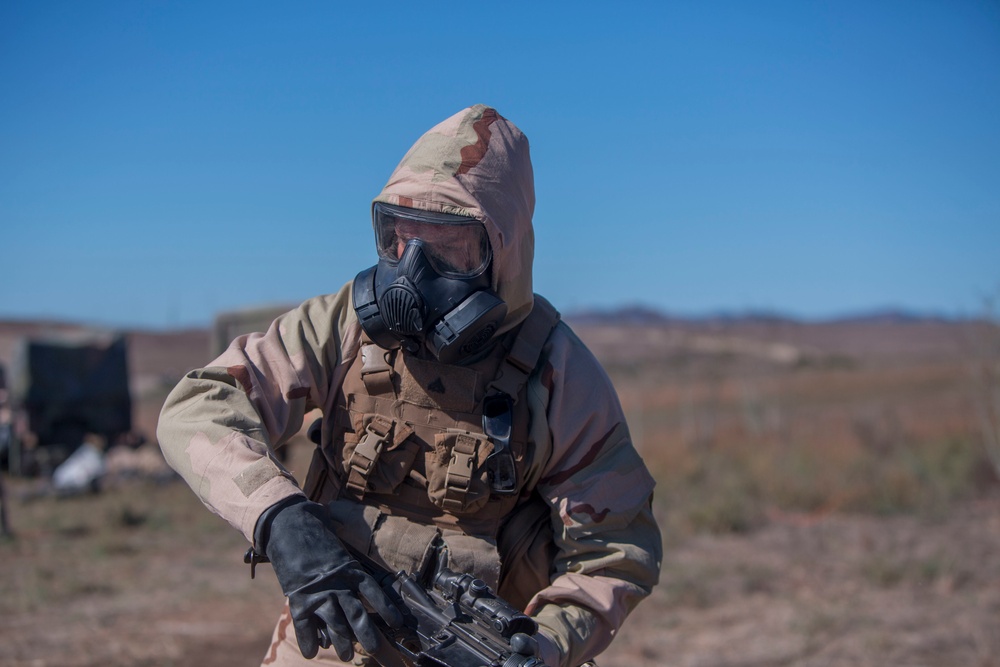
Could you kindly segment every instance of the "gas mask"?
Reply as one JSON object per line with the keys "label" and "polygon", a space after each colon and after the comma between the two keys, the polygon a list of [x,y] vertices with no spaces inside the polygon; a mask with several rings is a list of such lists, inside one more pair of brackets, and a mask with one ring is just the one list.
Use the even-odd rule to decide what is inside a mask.
{"label": "gas mask", "polygon": [[490,288],[491,249],[485,227],[478,219],[376,203],[373,216],[379,259],[378,264],[359,273],[354,282],[353,303],[362,328],[375,344],[387,350],[401,346],[408,352],[417,353],[423,346],[443,363],[458,362],[484,349],[506,316],[507,306]]}

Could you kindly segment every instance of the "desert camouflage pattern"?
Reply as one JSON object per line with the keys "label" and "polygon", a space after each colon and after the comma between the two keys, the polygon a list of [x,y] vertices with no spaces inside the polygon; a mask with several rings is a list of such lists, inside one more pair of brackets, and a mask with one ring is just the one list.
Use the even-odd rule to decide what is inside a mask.
{"label": "desert camouflage pattern", "polygon": [[[542,657],[553,667],[581,664],[605,649],[628,614],[658,580],[662,542],[650,508],[653,480],[632,445],[618,399],[604,371],[567,325],[560,323],[550,336],[523,397],[529,408],[529,437],[535,453],[527,468],[526,483],[537,488],[550,508],[557,553],[551,583],[532,598],[525,609],[538,620],[545,638]],[[300,430],[305,413],[317,407],[330,414],[347,372],[360,350],[362,333],[352,306],[350,283],[334,294],[316,297],[275,320],[266,332],[239,336],[210,366],[188,373],[168,397],[156,432],[166,459],[208,507],[243,533],[251,543],[258,516],[273,503],[303,490],[277,460],[273,451]],[[517,128],[490,108],[479,105],[462,111],[426,133],[405,156],[376,201],[477,217],[485,223],[494,249],[494,285],[510,307],[504,329],[514,328],[531,310],[532,213],[534,197],[527,141]],[[294,637],[283,614],[264,664],[310,664],[297,653]],[[332,651],[322,651],[312,664],[342,664]]]}
{"label": "desert camouflage pattern", "polygon": [[487,230],[493,252],[492,287],[509,307],[507,315],[497,334],[509,330],[526,317],[532,306],[532,269],[534,246],[532,219],[535,203],[533,175],[527,138],[520,130],[490,107],[476,105],[448,118],[425,133],[404,156],[373,204],[379,202],[437,212],[450,213],[482,220]]}

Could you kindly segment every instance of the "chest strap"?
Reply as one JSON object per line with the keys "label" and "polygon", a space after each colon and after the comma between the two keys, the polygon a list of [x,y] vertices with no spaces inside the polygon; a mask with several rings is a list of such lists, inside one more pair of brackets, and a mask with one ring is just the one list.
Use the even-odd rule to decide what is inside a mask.
{"label": "chest strap", "polygon": [[387,351],[372,343],[362,344],[360,353],[362,362],[361,373],[361,378],[370,395],[378,395],[393,392],[392,375],[392,366],[387,359],[387,355],[394,354],[396,351]]}
{"label": "chest strap", "polygon": [[510,398],[513,403],[517,402],[529,376],[535,368],[541,355],[544,344],[560,319],[558,311],[544,298],[536,294],[532,310],[522,325],[508,353],[503,360],[494,379],[487,387],[486,395],[504,394]]}
{"label": "chest strap", "polygon": [[487,387],[482,408],[482,420],[483,430],[494,447],[486,462],[492,492],[501,495],[510,495],[518,493],[520,489],[515,461],[509,444],[514,422],[514,408],[540,358],[545,342],[559,321],[559,314],[547,300],[535,294],[533,307],[514,340],[510,350],[501,363],[495,378]]}

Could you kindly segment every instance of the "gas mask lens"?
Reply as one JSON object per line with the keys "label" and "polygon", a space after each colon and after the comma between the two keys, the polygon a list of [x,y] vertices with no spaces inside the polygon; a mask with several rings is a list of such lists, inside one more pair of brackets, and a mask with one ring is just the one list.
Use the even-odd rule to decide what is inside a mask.
{"label": "gas mask lens", "polygon": [[475,354],[490,342],[506,316],[507,306],[490,287],[489,267],[492,257],[486,229],[476,218],[426,212],[410,208],[377,203],[372,211],[379,258],[379,263],[357,275],[352,296],[361,325],[374,342],[385,350],[401,345],[410,353],[418,353],[423,345],[441,363],[454,363]]}
{"label": "gas mask lens", "polygon": [[423,243],[424,252],[434,269],[443,276],[468,278],[478,275],[485,270],[491,257],[489,241],[485,228],[478,219],[442,213],[434,213],[376,202],[374,209],[374,225],[379,256],[391,264],[398,262],[408,242],[419,238]]}

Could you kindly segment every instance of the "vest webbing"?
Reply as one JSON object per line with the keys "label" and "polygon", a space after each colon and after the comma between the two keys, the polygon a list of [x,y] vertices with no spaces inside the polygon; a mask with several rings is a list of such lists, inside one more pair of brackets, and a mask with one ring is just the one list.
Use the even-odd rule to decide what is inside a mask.
{"label": "vest webbing", "polygon": [[537,365],[545,342],[559,321],[560,316],[557,310],[543,297],[534,294],[534,304],[532,309],[514,340],[508,353],[504,358],[493,381],[488,386],[487,395],[498,392],[507,395],[516,403],[519,399],[530,375]]}
{"label": "vest webbing", "polygon": [[[503,357],[492,380],[486,387],[485,396],[500,394],[508,396],[515,405],[519,401],[530,375],[537,365],[546,341],[560,319],[558,311],[543,297],[535,295],[532,310],[508,344],[509,348]],[[366,428],[344,469],[345,475],[341,479],[341,488],[358,499],[365,497],[369,479],[384,449],[392,443],[404,440],[410,429],[384,416],[373,418]],[[387,357],[396,353],[379,349],[363,335],[362,339],[360,373],[361,379],[370,396],[393,392],[392,378],[393,368]],[[464,508],[464,487],[468,486],[468,475],[462,476],[463,471],[470,467],[468,460],[474,453],[463,439],[459,437],[447,476],[445,508],[461,512]]]}
{"label": "vest webbing", "polygon": [[[441,534],[449,548],[449,567],[476,574],[521,606],[549,580],[551,566],[549,509],[531,489],[524,487],[526,470],[531,464],[528,400],[523,400],[528,379],[537,367],[546,342],[559,320],[559,314],[551,304],[536,294],[533,309],[518,329],[505,336],[501,348],[490,355],[497,360],[489,364],[491,380],[482,380],[475,392],[478,397],[465,410],[469,419],[464,434],[477,430],[475,414],[482,420],[483,402],[490,395],[504,394],[517,404],[513,412],[513,431],[519,494],[488,498],[482,509],[455,513],[430,499],[430,472],[436,472],[438,480],[453,467],[449,461],[424,458],[424,450],[414,451],[411,463],[399,463],[412,446],[409,440],[416,427],[424,434],[418,438],[433,445],[418,411],[434,409],[400,403],[395,379],[397,354],[377,347],[362,335],[362,345],[339,392],[340,400],[325,417],[322,434],[305,485],[309,497],[324,503],[341,498],[352,507],[360,507],[372,522],[367,528],[347,531],[358,535],[370,555],[381,554],[394,569],[418,567],[425,540],[416,533]],[[402,482],[395,479],[392,493],[367,492],[370,481],[381,487],[388,477],[405,472],[399,465],[406,465],[408,471]],[[455,497],[460,479],[452,469],[454,484],[447,484],[445,499],[465,505],[466,498]],[[502,562],[519,563],[517,575],[501,580]],[[457,434],[449,453],[466,454]],[[400,541],[407,543],[412,563],[398,553]],[[468,395],[448,381],[449,391],[459,396]],[[364,401],[356,406],[347,400],[349,395]],[[481,433],[480,448],[492,446]],[[531,521],[511,521],[524,513]],[[517,533],[518,543],[511,547],[511,533]],[[525,568],[538,572],[526,577]],[[536,510],[543,519],[534,520]]]}

